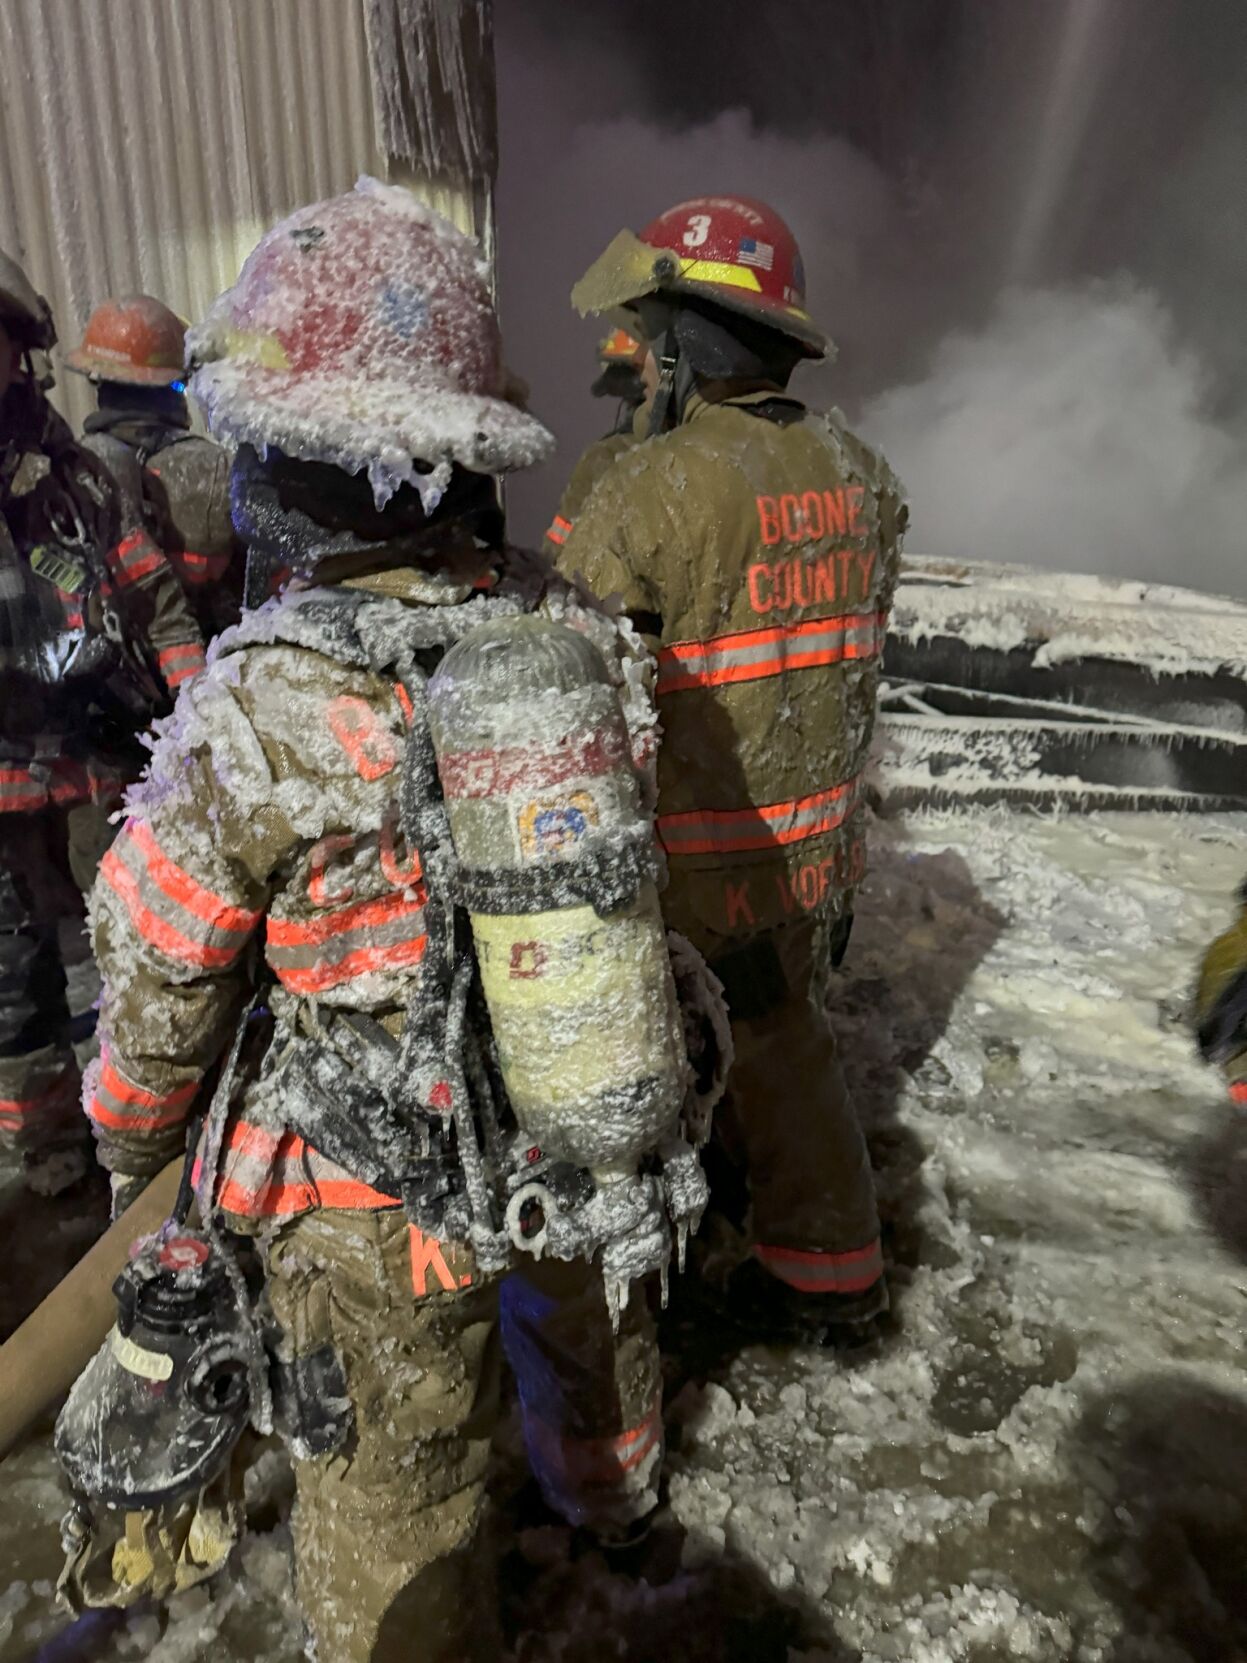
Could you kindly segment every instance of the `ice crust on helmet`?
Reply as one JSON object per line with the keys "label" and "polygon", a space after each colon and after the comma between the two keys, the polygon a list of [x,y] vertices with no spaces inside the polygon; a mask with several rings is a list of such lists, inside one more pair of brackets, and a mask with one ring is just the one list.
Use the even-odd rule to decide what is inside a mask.
{"label": "ice crust on helmet", "polygon": [[[364,176],[346,196],[299,209],[267,233],[244,265],[238,280],[188,334],[188,359],[197,367],[189,386],[214,436],[232,445],[251,443],[263,457],[272,446],[300,460],[325,462],[368,477],[380,507],[405,483],[419,490],[428,510],[441,500],[453,462],[480,472],[503,472],[536,464],[552,452],[554,439],[539,422],[501,397],[503,371],[485,264],[474,242],[407,191]],[[413,224],[431,234],[423,270],[401,265],[399,232]],[[332,259],[335,235],[346,241],[329,280],[307,263]],[[289,358],[281,342],[297,332],[299,358]]]}

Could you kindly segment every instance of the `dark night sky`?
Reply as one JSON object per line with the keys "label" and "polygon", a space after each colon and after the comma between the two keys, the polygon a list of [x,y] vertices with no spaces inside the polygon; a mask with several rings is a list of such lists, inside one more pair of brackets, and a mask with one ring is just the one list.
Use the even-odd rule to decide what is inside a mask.
{"label": "dark night sky", "polygon": [[[527,540],[540,532],[578,450],[610,417],[588,394],[596,330],[569,310],[569,286],[610,237],[687,195],[735,190],[768,198],[789,218],[804,248],[813,309],[839,342],[839,363],[800,384],[811,402],[836,402],[887,446],[914,493],[916,547],[1160,577],[1170,575],[1170,548],[1202,514],[1203,568],[1184,579],[1241,591],[1238,524],[1247,513],[1247,328],[1247,7],[1238,0],[887,0],[771,0],[765,5],[706,0],[497,0],[502,165],[499,186],[501,302],[509,355],[562,444],[556,463],[511,488],[514,529]],[[1084,535],[1051,554],[1026,474],[1069,484]],[[1132,500],[1165,463],[1183,500],[1159,520]],[[1017,487],[978,501],[975,479],[1017,468]],[[994,454],[1003,416],[1011,427],[1008,457]]]}

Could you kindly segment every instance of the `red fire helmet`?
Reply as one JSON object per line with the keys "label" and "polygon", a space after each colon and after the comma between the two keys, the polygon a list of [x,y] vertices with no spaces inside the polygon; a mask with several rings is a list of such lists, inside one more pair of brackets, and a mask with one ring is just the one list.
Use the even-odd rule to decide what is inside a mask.
{"label": "red fire helmet", "polygon": [[402,484],[445,483],[453,461],[480,472],[501,472],[529,465],[548,455],[554,442],[542,424],[506,400],[500,338],[486,267],[474,242],[404,189],[363,177],[351,192],[298,210],[266,233],[247,260],[238,279],[187,337],[194,374],[191,387],[212,432],[228,442],[277,447],[290,456],[367,473],[381,504]]}
{"label": "red fire helmet", "polygon": [[153,296],[139,295],[106,300],[92,312],[78,347],[66,355],[67,367],[94,380],[149,386],[169,386],[183,379],[185,325],[171,309]]}
{"label": "red fire helmet", "polygon": [[701,197],[688,200],[664,212],[639,233],[620,232],[572,291],[573,304],[584,314],[618,311],[648,294],[667,292],[695,294],[775,328],[798,342],[809,357],[821,358],[831,350],[830,340],[805,310],[805,279],[799,248],[785,221],[766,204],[742,197]]}

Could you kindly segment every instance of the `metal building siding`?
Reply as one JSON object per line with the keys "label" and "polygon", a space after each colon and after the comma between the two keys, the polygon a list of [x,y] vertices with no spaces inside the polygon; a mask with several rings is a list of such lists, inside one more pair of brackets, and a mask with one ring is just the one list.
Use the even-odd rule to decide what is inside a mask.
{"label": "metal building siding", "polygon": [[[488,244],[489,226],[476,225],[469,194],[430,186],[401,165],[392,169],[378,148],[363,0],[0,0],[0,246],[16,256],[53,305],[63,350],[74,345],[94,304],[110,294],[150,292],[193,319],[230,283],[264,228],[297,206],[347,189],[363,171],[401,180]],[[75,422],[92,403],[88,384],[57,366],[56,400]]]}

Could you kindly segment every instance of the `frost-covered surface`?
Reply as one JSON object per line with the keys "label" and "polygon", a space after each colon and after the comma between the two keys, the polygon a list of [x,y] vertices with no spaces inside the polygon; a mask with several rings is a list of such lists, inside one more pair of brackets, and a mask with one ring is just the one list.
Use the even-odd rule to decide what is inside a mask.
{"label": "frost-covered surface", "polygon": [[231,446],[248,443],[262,455],[270,444],[299,459],[332,463],[351,473],[367,472],[379,506],[404,482],[419,487],[430,511],[448,483],[452,461],[485,473],[529,466],[549,456],[554,440],[538,421],[504,399],[500,338],[488,286],[488,268],[475,243],[405,189],[363,177],[350,193],[299,209],[268,232],[246,261],[235,286],[217,299],[206,318],[187,334],[188,359],[197,368],[190,387],[213,434]]}
{"label": "frost-covered surface", "polygon": [[[1051,720],[953,716],[925,709],[905,709],[904,688],[885,689],[876,732],[871,784],[889,806],[921,802],[1025,800],[1035,806],[1060,804],[1078,813],[1091,808],[1240,808],[1247,797],[1247,742],[1213,730],[1141,721],[1062,722],[1062,705],[1053,703]],[[1203,751],[1218,763],[1215,770],[1200,765]],[[901,695],[889,710],[889,693]]]}
{"label": "frost-covered surface", "polygon": [[1055,574],[1028,568],[907,555],[890,622],[891,632],[914,642],[949,636],[973,647],[1006,650],[1028,646],[1037,669],[1085,657],[1125,660],[1158,673],[1213,673],[1221,669],[1247,675],[1247,604],[1179,588],[1071,573]]}
{"label": "frost-covered surface", "polygon": [[[895,1319],[883,1342],[850,1355],[746,1346],[728,1334],[670,1335],[670,1509],[637,1568],[613,1572],[523,1502],[513,1425],[504,1438],[498,1483],[509,1655],[526,1663],[612,1658],[883,1663],[1237,1663],[1247,1652],[1247,1398],[1241,1374],[1247,1243],[1247,1122],[1223,1109],[1217,1081],[1195,1064],[1178,1016],[1197,950],[1223,922],[1245,862],[1247,821],[1216,816],[1094,815],[1056,820],[997,812],[911,819],[873,827],[874,861],[836,1005],[848,1066],[870,1124],[892,1267]],[[290,1661],[299,1656],[280,1507],[264,1505],[216,1602],[190,1595],[163,1633],[148,1613],[57,1657]],[[64,1624],[50,1609],[60,1498],[49,1448],[40,1441],[0,1469],[0,1657],[21,1659]],[[280,1462],[269,1455],[257,1489],[280,1487]]]}

